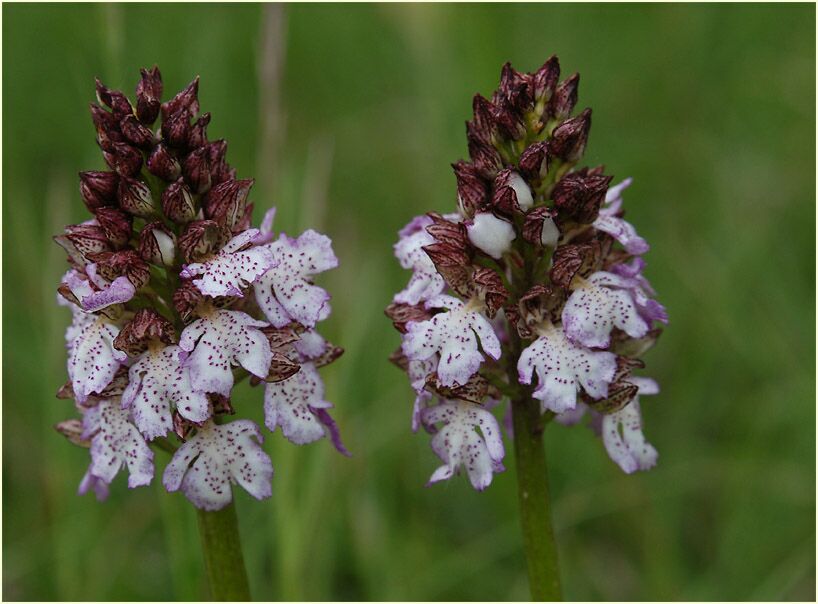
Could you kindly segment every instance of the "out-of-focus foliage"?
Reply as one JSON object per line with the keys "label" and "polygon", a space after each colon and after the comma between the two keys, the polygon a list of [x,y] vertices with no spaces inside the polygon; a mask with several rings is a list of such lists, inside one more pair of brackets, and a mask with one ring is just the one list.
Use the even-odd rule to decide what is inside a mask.
{"label": "out-of-focus foliage", "polygon": [[[381,310],[408,277],[390,255],[397,229],[426,208],[453,209],[455,184],[448,164],[466,154],[464,131],[473,93],[493,90],[503,61],[529,71],[557,52],[565,72],[581,71],[580,106],[593,106],[595,118],[586,159],[636,183],[625,195],[629,218],[652,244],[647,272],[670,311],[671,325],[646,361],[664,391],[643,404],[647,435],[660,451],[659,467],[649,473],[625,477],[587,429],[550,426],[546,436],[566,596],[573,599],[811,599],[815,597],[815,7],[804,5],[409,5],[287,6],[284,75],[278,86],[257,76],[265,26],[263,7],[251,5],[4,5],[3,9],[3,594],[6,599],[198,599],[206,596],[193,508],[181,495],[167,495],[158,484],[131,492],[118,480],[108,503],[74,495],[88,458],[52,431],[51,424],[71,414],[71,404],[53,398],[64,377],[63,333],[69,312],[54,305],[63,253],[49,238],[65,224],[85,219],[75,173],[102,167],[86,105],[93,99],[93,77],[131,92],[141,67],[159,63],[170,94],[200,73],[202,107],[214,114],[209,134],[229,138],[229,159],[243,177],[256,176],[256,212],[277,204],[279,229],[316,227],[333,237],[342,268],[321,279],[335,297],[327,335],[348,350],[327,372],[328,390],[352,458],[339,457],[326,442],[298,449],[270,434],[265,445],[276,467],[273,498],[260,503],[236,492],[253,592],[258,599],[518,599],[527,597],[512,458],[487,493],[475,493],[463,479],[426,489],[422,486],[436,465],[426,437],[409,432],[411,395],[403,375],[385,360],[398,340]],[[261,164],[262,120],[280,96],[278,161]],[[261,416],[261,392],[244,387],[235,403]]]}

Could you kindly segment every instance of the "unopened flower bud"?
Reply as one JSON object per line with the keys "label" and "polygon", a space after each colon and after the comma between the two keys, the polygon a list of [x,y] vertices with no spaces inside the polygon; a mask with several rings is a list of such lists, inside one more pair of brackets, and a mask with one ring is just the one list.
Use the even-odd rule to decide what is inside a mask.
{"label": "unopened flower bud", "polygon": [[500,81],[499,92],[508,106],[509,111],[516,114],[521,119],[523,113],[530,109],[534,100],[530,76],[521,73],[514,69],[508,61],[502,68]]}
{"label": "unopened flower bud", "polygon": [[114,115],[95,104],[90,104],[89,106],[93,123],[97,132],[97,139],[101,147],[105,150],[111,149],[114,143],[124,141],[119,128],[119,120]]}
{"label": "unopened flower bud", "polygon": [[133,114],[133,108],[130,102],[127,98],[125,94],[120,91],[109,89],[103,85],[99,79],[95,79],[97,100],[111,109],[114,116],[121,119],[124,116]]}
{"label": "unopened flower bud", "polygon": [[166,181],[171,182],[177,179],[181,174],[181,166],[177,159],[164,143],[158,143],[151,152],[147,160],[147,168],[150,173]]}
{"label": "unopened flower bud", "polygon": [[468,144],[469,153],[473,163],[481,175],[486,178],[493,179],[496,175],[503,167],[502,159],[496,149],[490,144],[475,140],[470,140]]}
{"label": "unopened flower bud", "polygon": [[533,196],[530,188],[523,178],[516,172],[507,169],[500,172],[494,180],[494,193],[491,204],[494,210],[508,216],[512,215],[517,212],[526,211],[532,207],[534,202]]}
{"label": "unopened flower bud", "polygon": [[139,173],[143,160],[142,154],[139,150],[124,142],[114,142],[109,149],[103,149],[103,156],[107,164],[121,176],[125,177],[134,176]]}
{"label": "unopened flower bud", "polygon": [[578,275],[582,276],[588,274],[598,259],[599,247],[592,244],[578,244],[570,243],[558,247],[554,252],[550,274],[551,281],[558,286],[565,289],[569,289],[573,278]]}
{"label": "unopened flower bud", "polygon": [[489,193],[489,189],[488,185],[479,174],[477,170],[473,164],[461,160],[451,166],[454,170],[457,182],[458,205],[461,211],[461,214],[468,218],[472,217],[478,210],[484,208],[488,201]]}
{"label": "unopened flower bud", "polygon": [[587,175],[580,173],[569,173],[557,183],[552,192],[552,197],[559,212],[560,217],[566,217],[583,224],[592,223],[598,216],[600,207],[603,202],[612,177],[599,174]]}
{"label": "unopened flower bud", "polygon": [[560,70],[559,59],[553,54],[533,76],[533,91],[535,102],[548,102],[553,94],[559,78]]}
{"label": "unopened flower bud", "polygon": [[186,145],[190,128],[190,114],[187,110],[183,109],[166,117],[163,121],[161,129],[163,138],[168,145],[177,148],[184,148]]}
{"label": "unopened flower bud", "polygon": [[163,211],[166,216],[176,223],[185,223],[189,222],[195,218],[197,213],[195,202],[193,198],[192,193],[181,177],[177,181],[169,185],[162,194],[161,202]]}
{"label": "unopened flower bud", "polygon": [[99,225],[107,238],[114,248],[120,248],[125,246],[130,241],[132,230],[132,216],[117,208],[109,207],[104,207],[96,210],[96,218]]}
{"label": "unopened flower bud", "polygon": [[150,268],[134,249],[126,249],[113,252],[105,252],[89,255],[88,259],[96,263],[96,272],[109,281],[114,281],[117,277],[126,276],[135,289],[139,289],[147,284],[150,279]]}
{"label": "unopened flower bud", "polygon": [[523,236],[525,240],[537,246],[556,247],[558,241],[561,233],[553,219],[557,212],[545,207],[540,207],[527,213],[523,227]]}
{"label": "unopened flower bud", "polygon": [[145,126],[132,114],[127,114],[120,122],[120,129],[125,139],[136,147],[145,148],[150,146],[154,140],[154,136],[150,129]]}
{"label": "unopened flower bud", "polygon": [[192,82],[170,100],[162,104],[161,108],[163,119],[167,119],[170,116],[180,111],[185,110],[192,114],[198,114],[199,110],[199,106],[197,97],[199,81],[199,75]]}
{"label": "unopened flower bud", "polygon": [[93,171],[79,172],[80,182],[80,192],[83,200],[89,211],[93,212],[102,207],[116,204],[116,196],[119,177],[115,172]]}
{"label": "unopened flower bud", "polygon": [[493,116],[501,131],[507,137],[515,141],[524,138],[526,131],[526,126],[522,116],[518,110],[509,102],[503,102],[494,108]]}
{"label": "unopened flower bud", "polygon": [[208,157],[208,150],[204,147],[200,147],[188,155],[184,161],[183,172],[186,181],[194,193],[199,194],[205,193],[210,189],[211,181],[210,167]]}
{"label": "unopened flower bud", "polygon": [[468,238],[474,246],[493,258],[498,259],[511,248],[511,243],[515,238],[514,228],[510,223],[497,217],[493,213],[486,212],[476,214],[471,225],[467,225]]}
{"label": "unopened flower bud", "polygon": [[65,249],[74,264],[81,267],[87,264],[89,255],[101,252],[109,251],[111,247],[108,239],[100,226],[91,224],[67,225],[64,234],[53,237],[55,242]]}
{"label": "unopened flower bud", "polygon": [[200,262],[208,258],[222,247],[229,235],[224,227],[212,220],[199,220],[188,224],[180,236],[178,242],[178,246],[183,258],[187,263]]}
{"label": "unopened flower bud", "polygon": [[469,295],[471,258],[468,251],[461,245],[454,243],[436,243],[422,248],[432,261],[437,271],[454,291],[463,295]]}
{"label": "unopened flower bud", "polygon": [[136,88],[136,97],[137,101],[136,114],[139,119],[143,124],[150,125],[154,123],[159,113],[163,88],[160,71],[155,65],[151,70],[140,69],[141,79]]}
{"label": "unopened flower bud", "polygon": [[578,116],[567,120],[561,124],[554,130],[550,144],[550,149],[554,155],[568,162],[577,162],[582,156],[586,146],[591,124],[591,109],[586,109]]}
{"label": "unopened flower bud", "polygon": [[531,179],[542,180],[547,174],[549,169],[550,161],[547,142],[539,142],[531,145],[521,154],[519,161],[520,172],[525,176]]}
{"label": "unopened flower bud", "polygon": [[147,349],[151,341],[161,342],[167,345],[172,344],[176,341],[176,331],[171,323],[152,309],[142,309],[137,311],[132,320],[125,325],[113,341],[113,347],[135,358]]}
{"label": "unopened flower bud", "polygon": [[144,217],[148,217],[155,213],[156,208],[151,193],[150,189],[143,181],[132,178],[124,177],[119,181],[118,196],[119,206],[127,212],[136,216]]}
{"label": "unopened flower bud", "polygon": [[493,115],[494,107],[491,102],[478,94],[473,97],[473,119],[467,123],[467,134],[470,140],[474,139],[490,145],[498,136],[498,126]]}
{"label": "unopened flower bud", "polygon": [[205,145],[208,151],[208,157],[211,173],[211,187],[231,179],[235,179],[235,177],[230,175],[230,169],[225,159],[227,148],[227,142],[223,139]]}
{"label": "unopened flower bud", "polygon": [[155,221],[144,226],[140,234],[139,249],[140,256],[146,261],[155,265],[169,267],[174,265],[175,261],[176,242],[175,235],[163,225],[162,221]]}
{"label": "unopened flower bud", "polygon": [[206,145],[207,143],[206,129],[211,119],[211,114],[208,112],[201,115],[192,126],[188,134],[187,147],[190,149],[197,149]]}
{"label": "unopened flower bud", "polygon": [[248,194],[254,183],[253,178],[239,181],[233,180],[226,181],[212,188],[207,195],[204,204],[205,213],[207,217],[230,229],[234,227],[244,215]]}
{"label": "unopened flower bud", "polygon": [[578,89],[580,77],[578,73],[575,73],[559,84],[551,101],[550,108],[551,116],[560,121],[565,119],[571,114],[578,99]]}

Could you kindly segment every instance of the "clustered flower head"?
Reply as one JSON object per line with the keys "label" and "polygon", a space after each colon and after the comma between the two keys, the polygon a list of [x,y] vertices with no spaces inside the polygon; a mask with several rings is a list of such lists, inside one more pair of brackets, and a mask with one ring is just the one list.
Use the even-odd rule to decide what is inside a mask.
{"label": "clustered flower head", "polygon": [[474,116],[466,125],[470,160],[453,164],[457,185],[457,209],[451,214],[430,213],[412,219],[400,233],[394,252],[402,267],[412,271],[411,279],[386,310],[403,339],[391,359],[408,374],[415,396],[412,426],[432,433],[432,448],[443,463],[431,476],[430,483],[449,478],[464,468],[475,489],[488,487],[495,472],[503,471],[504,448],[497,420],[491,411],[505,394],[513,399],[532,397],[539,401],[544,421],[554,418],[562,424],[576,423],[588,412],[611,458],[626,472],[653,467],[658,455],[642,434],[639,397],[659,392],[655,381],[631,374],[645,365],[639,358],[654,343],[667,316],[643,273],[648,244],[623,217],[622,193],[630,184],[629,178],[614,186],[602,167],[578,167],[590,133],[591,109],[572,116],[577,99],[578,73],[559,82],[559,59],[552,57],[535,73],[520,73],[507,64],[503,67],[499,89],[488,99],[476,94],[473,102]]}
{"label": "clustered flower head", "polygon": [[122,92],[110,90],[97,80],[97,103],[90,106],[98,143],[109,170],[80,173],[80,193],[92,218],[54,238],[67,251],[69,267],[59,287],[58,302],[71,308],[73,320],[66,333],[69,380],[57,395],[74,401],[81,418],[64,421],[56,428],[76,444],[90,448],[91,463],[80,485],[80,494],[92,490],[102,500],[118,472],[127,467],[129,487],[148,485],[154,477],[154,448],[174,451],[161,480],[168,491],[181,490],[197,507],[214,511],[232,501],[232,484],[238,484],[260,500],[271,495],[272,463],[259,444],[264,440],[259,426],[247,419],[229,420],[236,413],[230,398],[234,384],[247,377],[254,386],[264,384],[265,426],[299,445],[329,436],[337,449],[346,455],[317,369],[337,359],[343,351],[320,337],[315,326],[330,315],[329,294],[311,281],[315,275],[338,266],[329,238],[310,229],[296,238],[273,234],[274,208],[267,212],[259,230],[251,227],[252,204],[247,202],[253,179],[240,180],[226,160],[227,142],[206,138],[211,115],[199,111],[197,78],[169,101],[161,102],[163,88],[159,68],[142,70],[134,105]]}

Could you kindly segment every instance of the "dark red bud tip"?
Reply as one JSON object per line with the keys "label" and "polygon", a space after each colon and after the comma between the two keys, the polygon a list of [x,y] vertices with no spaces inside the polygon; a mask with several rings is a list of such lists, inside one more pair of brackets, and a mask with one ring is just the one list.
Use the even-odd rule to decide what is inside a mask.
{"label": "dark red bud tip", "polygon": [[97,263],[97,272],[109,281],[114,281],[117,277],[126,276],[137,290],[147,284],[150,279],[149,267],[142,259],[134,249],[125,249],[114,252],[105,252],[89,255],[88,259]]}
{"label": "dark red bud tip", "polygon": [[120,181],[118,189],[118,200],[120,208],[127,212],[136,216],[147,217],[151,216],[155,211],[155,205],[149,188],[143,181],[132,178],[124,177]]}
{"label": "dark red bud tip", "polygon": [[153,142],[154,136],[150,129],[145,126],[133,115],[129,114],[122,119],[120,123],[120,129],[124,138],[133,145],[143,148],[149,147]]}
{"label": "dark red bud tip", "polygon": [[143,162],[143,157],[141,152],[137,149],[123,142],[117,142],[112,144],[110,148],[103,150],[103,156],[107,164],[121,176],[126,177],[134,176],[139,173]]}
{"label": "dark red bud tip", "polygon": [[550,160],[548,146],[545,141],[532,144],[521,154],[519,161],[520,172],[527,178],[540,180],[546,177],[550,166]]}
{"label": "dark red bud tip", "polygon": [[111,90],[104,86],[98,78],[95,79],[97,100],[102,104],[110,108],[115,116],[118,118],[133,114],[133,108],[130,102],[125,95],[121,91]]}
{"label": "dark red bud tip", "polygon": [[166,143],[172,147],[183,148],[186,146],[188,137],[190,130],[190,119],[191,115],[186,109],[182,109],[165,118],[164,118],[161,129],[162,135]]}
{"label": "dark red bud tip", "polygon": [[599,174],[590,175],[582,172],[568,174],[559,181],[552,192],[552,196],[559,213],[560,218],[568,218],[580,223],[591,224],[597,217],[612,177]]}
{"label": "dark red bud tip", "polygon": [[554,130],[550,144],[550,148],[555,156],[569,162],[577,162],[582,156],[586,146],[591,124],[591,109],[585,109],[580,115],[565,121]]}
{"label": "dark red bud tip", "polygon": [[471,217],[478,211],[484,208],[488,202],[489,196],[489,184],[482,178],[474,165],[469,162],[459,161],[452,165],[456,176],[457,184],[458,204],[464,216]]}
{"label": "dark red bud tip", "polygon": [[208,148],[204,147],[200,147],[186,157],[183,167],[183,173],[186,181],[194,193],[199,194],[207,193],[211,186],[211,177]]}
{"label": "dark red bud tip", "polygon": [[116,195],[119,178],[115,172],[93,171],[79,172],[80,184],[80,192],[83,200],[89,211],[93,212],[102,207],[116,204]]}
{"label": "dark red bud tip", "polygon": [[229,230],[212,220],[201,220],[189,223],[180,236],[178,242],[178,246],[184,260],[188,263],[203,261],[221,248],[230,236]]}
{"label": "dark red bud tip", "polygon": [[203,113],[196,121],[191,128],[188,135],[187,146],[190,149],[197,149],[206,145],[207,141],[206,131],[211,119],[211,113]]}
{"label": "dark red bud tip", "polygon": [[164,143],[159,143],[151,152],[147,160],[147,168],[150,173],[168,182],[176,181],[181,174],[181,167],[178,160],[175,156]]}
{"label": "dark red bud tip", "polygon": [[198,93],[199,79],[198,75],[192,82],[169,101],[161,105],[163,119],[168,119],[168,117],[183,110],[193,115],[199,114],[199,106],[197,97]]}
{"label": "dark red bud tip", "polygon": [[103,230],[100,226],[90,224],[68,225],[63,234],[54,237],[55,242],[66,250],[72,263],[76,266],[81,267],[87,265],[90,255],[111,250],[111,245]]}
{"label": "dark red bud tip", "polygon": [[551,101],[549,112],[551,116],[558,120],[563,120],[569,116],[573,110],[578,100],[578,89],[580,77],[578,73],[575,73],[559,84]]}
{"label": "dark red bud tip", "polygon": [[559,61],[556,55],[552,55],[533,76],[533,87],[535,100],[547,102],[552,97],[560,75],[560,68]]}
{"label": "dark red bud tip", "polygon": [[161,74],[158,67],[154,66],[151,70],[140,69],[141,79],[136,88],[136,96],[137,102],[136,115],[143,124],[150,125],[154,123],[159,114],[163,87],[161,78]]}
{"label": "dark red bud tip", "polygon": [[254,183],[252,179],[244,180],[228,180],[212,188],[206,196],[204,208],[207,217],[231,229],[242,219],[245,213],[247,199],[250,190]]}
{"label": "dark red bud tip", "polygon": [[127,245],[131,237],[132,231],[132,216],[119,209],[112,207],[103,207],[96,210],[96,218],[100,227],[111,244],[115,248],[121,248]]}
{"label": "dark red bud tip", "polygon": [[180,224],[189,222],[196,217],[197,210],[192,193],[189,188],[181,178],[175,182],[168,186],[163,193],[161,201],[164,214],[176,223]]}

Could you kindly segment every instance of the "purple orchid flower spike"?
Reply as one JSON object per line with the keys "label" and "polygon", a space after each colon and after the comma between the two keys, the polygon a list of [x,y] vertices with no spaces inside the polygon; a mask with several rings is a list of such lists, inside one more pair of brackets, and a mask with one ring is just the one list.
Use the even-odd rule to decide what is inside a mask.
{"label": "purple orchid flower spike", "polygon": [[108,170],[80,173],[80,195],[93,218],[69,227],[54,239],[68,254],[69,269],[60,281],[58,302],[72,310],[72,323],[65,333],[70,382],[60,389],[60,398],[74,398],[81,418],[59,423],[57,429],[72,442],[90,448],[91,462],[77,492],[105,499],[119,470],[127,469],[130,488],[150,484],[154,475],[154,459],[168,462],[162,482],[169,492],[180,490],[198,509],[212,511],[228,506],[238,485],[260,500],[271,495],[272,462],[262,448],[261,429],[248,419],[225,420],[236,411],[229,400],[236,382],[249,377],[252,387],[265,383],[264,406],[270,431],[280,426],[286,439],[301,445],[326,436],[340,452],[346,454],[318,369],[338,358],[343,350],[327,344],[314,328],[330,315],[329,294],[312,281],[319,273],[339,266],[329,238],[310,229],[293,239],[283,233],[273,238],[274,207],[267,211],[259,229],[251,228],[253,206],[249,201],[253,179],[240,179],[226,160],[227,142],[207,139],[210,113],[199,114],[198,79],[163,104],[161,72],[155,68],[143,71],[134,103],[97,81],[97,105],[92,105],[92,119]]}
{"label": "purple orchid flower spike", "polygon": [[[503,67],[499,88],[488,98],[474,96],[472,119],[465,124],[470,160],[453,163],[457,192],[456,214],[430,212],[412,219],[400,232],[393,251],[401,267],[412,272],[405,288],[395,294],[385,313],[401,335],[401,345],[389,359],[406,374],[413,393],[410,428],[430,434],[431,449],[443,463],[431,473],[430,485],[464,474],[478,492],[500,479],[505,451],[498,418],[501,414],[507,438],[513,439],[523,526],[534,600],[561,600],[552,530],[546,513],[549,508],[543,442],[545,429],[551,422],[568,427],[588,418],[609,457],[625,474],[654,467],[659,455],[643,434],[639,396],[659,393],[654,380],[632,374],[645,366],[640,358],[655,342],[669,316],[644,274],[644,256],[651,248],[624,213],[623,193],[633,183],[630,177],[614,185],[602,167],[579,167],[591,130],[591,109],[572,116],[578,97],[579,74],[560,80],[559,61],[553,56],[535,73],[519,73],[509,63]],[[294,416],[318,437],[322,432],[307,408],[287,403]],[[304,388],[321,396],[304,374]]]}

